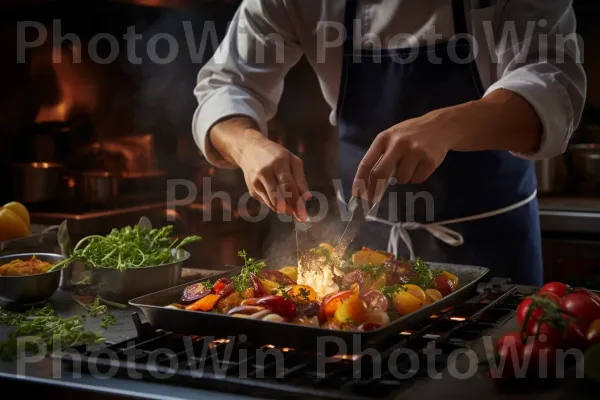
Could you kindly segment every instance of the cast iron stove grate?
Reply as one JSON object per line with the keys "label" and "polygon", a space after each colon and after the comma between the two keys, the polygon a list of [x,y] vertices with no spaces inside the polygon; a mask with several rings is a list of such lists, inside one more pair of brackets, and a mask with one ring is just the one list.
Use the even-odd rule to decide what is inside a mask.
{"label": "cast iron stove grate", "polygon": [[[410,348],[419,359],[424,357],[427,346],[435,345],[442,353],[435,358],[435,364],[442,369],[450,352],[458,348],[465,348],[469,342],[478,338],[513,317],[515,309],[525,295],[505,281],[493,280],[489,283],[480,285],[475,296],[467,301],[433,316],[425,323],[377,345],[378,354],[374,356],[368,350],[361,356],[355,355],[351,349],[343,355],[322,355],[315,353],[301,353],[289,348],[277,348],[268,344],[253,344],[246,341],[244,335],[228,338],[186,336],[154,330],[146,323],[141,322],[137,313],[133,314],[139,336],[93,351],[68,351],[58,356],[67,368],[85,373],[113,373],[118,377],[172,384],[265,397],[349,399],[386,398],[405,389],[419,379],[427,379],[427,367],[411,370],[411,357],[407,354],[397,355],[396,350]],[[374,360],[381,366],[380,375],[375,375]],[[407,373],[412,377],[406,380]]]}

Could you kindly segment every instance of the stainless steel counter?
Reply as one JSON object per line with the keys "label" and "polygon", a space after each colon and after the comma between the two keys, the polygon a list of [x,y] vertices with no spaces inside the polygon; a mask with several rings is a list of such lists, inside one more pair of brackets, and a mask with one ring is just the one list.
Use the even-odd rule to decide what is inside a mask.
{"label": "stainless steel counter", "polygon": [[600,198],[571,198],[549,197],[539,197],[540,219],[542,232],[554,232],[584,234],[600,234]]}

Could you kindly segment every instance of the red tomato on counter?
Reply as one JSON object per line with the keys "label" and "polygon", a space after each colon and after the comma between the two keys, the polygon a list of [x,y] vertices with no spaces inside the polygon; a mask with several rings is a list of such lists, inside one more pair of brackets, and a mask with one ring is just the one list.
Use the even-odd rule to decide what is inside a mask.
{"label": "red tomato on counter", "polygon": [[551,282],[546,284],[540,288],[539,293],[540,295],[544,293],[552,293],[556,295],[560,298],[561,298],[571,289],[569,285],[559,282]]}

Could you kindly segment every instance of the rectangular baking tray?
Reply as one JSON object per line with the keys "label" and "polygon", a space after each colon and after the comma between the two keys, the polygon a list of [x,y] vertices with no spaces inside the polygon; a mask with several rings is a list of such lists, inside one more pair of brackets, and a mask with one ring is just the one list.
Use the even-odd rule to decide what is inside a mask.
{"label": "rectangular baking tray", "polygon": [[[326,329],[283,322],[275,322],[247,319],[209,312],[203,312],[164,308],[169,304],[178,303],[186,286],[207,280],[201,279],[149,294],[130,300],[129,304],[140,309],[150,324],[155,329],[186,335],[210,336],[216,339],[240,337],[256,345],[269,344],[280,347],[291,347],[295,349],[333,351],[337,353],[344,345],[347,350],[356,349],[357,345],[364,349],[368,346],[374,346],[416,326],[431,316],[450,306],[458,304],[472,297],[476,292],[478,282],[489,272],[489,268],[473,266],[435,263],[429,262],[431,268],[445,270],[459,277],[459,288],[449,295],[408,315],[397,318],[387,325],[376,330],[365,332],[356,332]],[[240,272],[239,267],[224,273],[213,276],[211,280],[234,276]]]}

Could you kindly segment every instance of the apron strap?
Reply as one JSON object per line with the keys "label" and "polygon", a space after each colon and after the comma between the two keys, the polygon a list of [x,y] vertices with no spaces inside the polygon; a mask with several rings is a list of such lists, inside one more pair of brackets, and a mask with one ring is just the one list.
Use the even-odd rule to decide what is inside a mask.
{"label": "apron strap", "polygon": [[465,34],[469,33],[466,17],[465,2],[466,1],[470,2],[470,0],[452,0],[452,8],[454,29],[454,33],[458,35],[459,34]]}
{"label": "apron strap", "polygon": [[477,220],[499,215],[516,209],[529,203],[535,199],[537,195],[537,189],[532,194],[525,199],[502,208],[466,217],[443,221],[435,223],[424,224],[415,222],[400,222],[396,223],[384,220],[370,215],[365,219],[385,224],[391,227],[387,251],[392,253],[397,257],[399,253],[399,244],[401,240],[407,247],[411,260],[415,260],[415,256],[409,231],[423,229],[427,231],[435,237],[450,246],[457,247],[464,243],[464,239],[460,233],[445,226],[446,225]]}
{"label": "apron strap", "polygon": [[346,34],[343,46],[344,54],[351,54],[354,50],[354,45],[353,47],[355,30],[354,29],[354,21],[356,16],[358,4],[357,6],[358,0],[347,0],[346,3],[344,19],[344,25]]}

